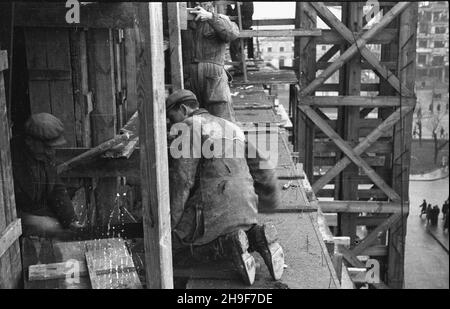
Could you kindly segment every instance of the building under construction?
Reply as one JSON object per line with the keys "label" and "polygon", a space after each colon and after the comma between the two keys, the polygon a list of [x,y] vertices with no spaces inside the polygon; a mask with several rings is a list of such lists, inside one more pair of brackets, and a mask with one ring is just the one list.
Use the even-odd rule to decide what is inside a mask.
{"label": "building under construction", "polygon": [[[187,8],[194,6],[189,3],[129,2],[80,4],[80,23],[67,23],[65,3],[6,2],[0,4],[0,215],[0,288],[172,288],[182,278],[184,288],[246,288],[228,265],[203,265],[186,269],[172,267],[165,99],[173,90],[184,88],[183,53],[190,47],[181,39],[191,20]],[[296,2],[295,18],[254,20],[253,25],[268,26],[263,30],[242,29],[241,13],[231,19],[240,26],[242,76],[234,76],[230,86],[237,123],[247,136],[270,124],[269,134],[276,136],[278,151],[277,177],[282,190],[282,207],[258,214],[259,221],[275,223],[285,255],[285,269],[281,281],[272,281],[265,267],[257,267],[256,280],[252,288],[403,288],[406,223],[409,206],[408,192],[412,123],[415,100],[416,45],[418,2],[378,2],[379,7],[362,2]],[[31,113],[48,112],[63,120],[67,146],[57,149],[58,169],[72,196],[78,213],[92,231],[92,238],[68,242],[22,236],[21,222],[16,211],[9,139],[17,133]],[[260,37],[294,37],[294,57],[292,66],[268,70],[254,52],[245,53],[244,40]],[[115,230],[99,234],[94,231],[110,225],[140,226],[140,232],[129,234]],[[289,85],[289,103],[286,109],[279,103],[276,88],[280,85]],[[67,280],[67,262],[78,262],[80,280]],[[215,1],[216,11],[223,14],[227,5],[241,5],[233,1]],[[370,69],[378,76],[377,82],[364,83],[363,74]],[[139,136],[130,133],[133,116],[139,115]],[[365,45],[378,46],[382,53],[376,54]],[[329,46],[318,58],[317,46]],[[335,16],[330,7],[339,8],[342,16]],[[327,80],[338,74],[338,83]],[[319,19],[328,27],[318,28]]]}

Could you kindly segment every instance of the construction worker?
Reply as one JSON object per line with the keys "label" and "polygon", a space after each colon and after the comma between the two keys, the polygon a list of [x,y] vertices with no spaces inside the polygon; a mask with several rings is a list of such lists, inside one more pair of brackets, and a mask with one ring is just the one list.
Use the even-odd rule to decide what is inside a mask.
{"label": "construction worker", "polygon": [[39,113],[31,116],[25,124],[23,135],[12,139],[12,155],[15,197],[18,214],[22,221],[23,234],[44,237],[60,239],[69,239],[83,227],[77,220],[71,200],[66,189],[57,174],[55,164],[55,147],[60,146],[66,143],[63,135],[64,129],[62,122],[53,115],[46,113]]}
{"label": "construction worker", "polygon": [[183,31],[183,45],[188,47],[183,50],[184,60],[188,74],[188,79],[185,87],[195,93],[199,101],[201,107],[206,109],[213,115],[234,121],[234,116],[231,105],[231,96],[228,84],[228,75],[224,68],[224,62],[226,45],[238,37],[239,30],[236,24],[230,21],[229,17],[214,12],[213,2],[196,2],[197,7],[189,12],[195,15],[195,20],[189,23],[189,31]]}
{"label": "construction worker", "polygon": [[171,212],[172,240],[175,266],[185,263],[212,261],[227,259],[231,260],[245,283],[249,285],[253,284],[255,275],[255,261],[250,252],[257,251],[263,258],[273,278],[277,280],[281,278],[284,265],[284,256],[283,251],[277,240],[275,227],[269,223],[262,225],[257,224],[258,197],[255,193],[253,182],[244,152],[245,144],[245,134],[233,123],[222,118],[211,115],[206,109],[200,108],[196,96],[189,90],[179,90],[170,95],[166,102],[167,116],[172,124],[170,134],[174,136],[169,144],[169,173]]}
{"label": "construction worker", "polygon": [[[230,55],[233,62],[239,62],[239,65],[234,65],[235,69],[236,67],[235,75],[241,75],[243,71],[242,60],[242,55],[240,43],[240,39],[235,39],[230,44]],[[252,18],[254,11],[254,7],[253,2],[242,2],[241,7],[242,29],[247,30],[252,28]],[[248,54],[248,58],[254,58],[253,51],[253,38],[249,38],[244,40],[244,45],[247,45]],[[237,4],[233,9],[231,5],[227,5],[227,16],[234,16],[238,17],[238,13]],[[239,20],[236,20],[236,24],[238,24]]]}

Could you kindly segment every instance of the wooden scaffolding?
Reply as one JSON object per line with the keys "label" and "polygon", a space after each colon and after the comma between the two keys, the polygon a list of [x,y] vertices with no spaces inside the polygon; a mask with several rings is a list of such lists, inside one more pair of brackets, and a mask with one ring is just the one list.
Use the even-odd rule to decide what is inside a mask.
{"label": "wooden scaffolding", "polygon": [[[345,251],[344,258],[352,267],[365,267],[356,256],[367,255],[378,260],[381,266],[381,281],[391,288],[403,288],[406,223],[409,204],[408,191],[412,118],[416,100],[414,93],[417,14],[417,3],[405,2],[380,2],[380,13],[363,10],[365,2],[346,3],[297,2],[296,25],[306,29],[316,29],[318,17],[330,28],[319,37],[297,38],[295,42],[299,83],[293,100],[294,144],[314,191],[319,198],[326,198],[319,203],[323,212],[339,214],[337,234],[341,236],[350,236],[352,249]],[[380,83],[362,83],[362,70],[374,70]],[[317,60],[316,54],[317,43],[330,45],[328,51]],[[357,238],[357,226],[366,226],[369,233],[365,238]],[[381,44],[381,60],[366,45]],[[334,73],[339,74],[339,84],[325,83]],[[341,19],[331,12],[330,6],[340,6]],[[319,96],[314,94],[318,91],[323,93]],[[366,29],[366,23],[373,23]],[[337,53],[336,59],[329,61]],[[379,18],[374,24],[373,18]],[[334,95],[325,95],[332,91]]]}

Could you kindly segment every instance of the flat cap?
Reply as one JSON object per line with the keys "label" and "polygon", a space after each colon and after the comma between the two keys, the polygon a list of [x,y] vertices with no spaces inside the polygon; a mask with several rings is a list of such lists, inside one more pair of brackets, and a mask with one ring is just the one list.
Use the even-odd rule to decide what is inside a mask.
{"label": "flat cap", "polygon": [[188,90],[182,89],[174,92],[170,95],[169,96],[166,101],[166,111],[168,111],[173,108],[175,104],[193,100],[197,101],[197,98],[194,93]]}
{"label": "flat cap", "polygon": [[25,133],[30,136],[34,138],[38,139],[42,141],[49,146],[59,146],[65,144],[66,142],[63,135],[64,133],[64,127],[62,122],[58,118],[51,114],[47,113],[32,114],[25,124]]}

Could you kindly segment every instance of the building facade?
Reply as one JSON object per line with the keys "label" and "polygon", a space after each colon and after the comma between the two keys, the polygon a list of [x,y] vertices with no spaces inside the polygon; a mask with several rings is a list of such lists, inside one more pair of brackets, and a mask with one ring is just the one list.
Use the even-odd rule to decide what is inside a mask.
{"label": "building facade", "polygon": [[417,81],[419,87],[426,86],[437,82],[448,83],[449,75],[449,61],[448,57],[449,47],[448,3],[447,1],[429,2],[419,2],[418,32],[417,37]]}

